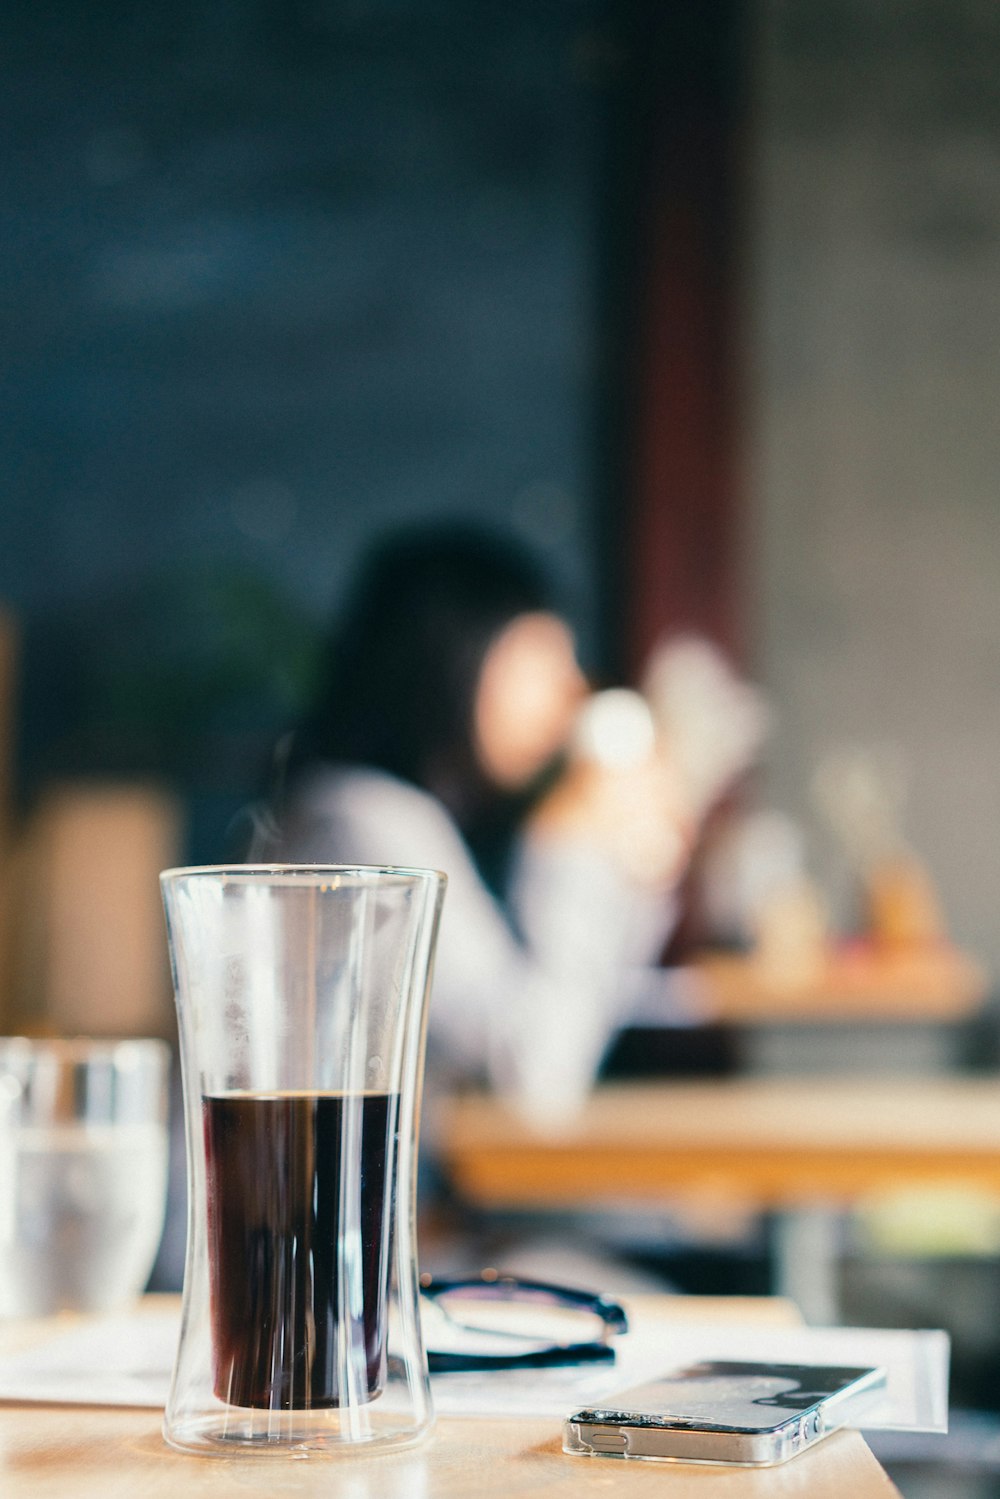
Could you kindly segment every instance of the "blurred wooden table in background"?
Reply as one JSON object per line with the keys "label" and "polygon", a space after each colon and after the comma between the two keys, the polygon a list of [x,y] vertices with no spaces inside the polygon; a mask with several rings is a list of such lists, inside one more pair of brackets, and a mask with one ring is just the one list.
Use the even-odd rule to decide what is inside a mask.
{"label": "blurred wooden table in background", "polygon": [[919,951],[884,952],[862,943],[832,948],[822,966],[808,975],[784,978],[750,956],[704,954],[690,966],[710,1020],[735,1032],[737,1064],[749,1072],[819,1072],[840,1070],[927,1073],[945,1071],[967,1060],[969,1030],[983,1018],[990,991],[989,975],[977,960],[945,942]]}
{"label": "blurred wooden table in background", "polygon": [[456,1098],[437,1108],[435,1143],[455,1188],[466,1202],[488,1210],[578,1211],[636,1204],[671,1206],[705,1197],[755,1211],[779,1211],[777,1289],[793,1298],[813,1321],[834,1321],[833,1264],[837,1244],[831,1230],[836,1215],[875,1194],[917,1187],[962,1187],[1000,1195],[1000,1077],[852,1077],[743,1077],[691,1082],[668,1081],[599,1086],[576,1117],[547,1130],[527,1122],[496,1099],[480,1096]]}
{"label": "blurred wooden table in background", "polygon": [[765,1207],[792,1207],[817,1202],[849,1203],[874,1191],[914,1184],[963,1184],[1000,1193],[1000,1077],[876,1078],[850,1076],[806,1078],[762,1077],[610,1085],[598,1087],[575,1118],[547,1130],[530,1124],[497,1099],[476,1095],[453,1099],[438,1108],[437,1144],[455,1184],[469,1201],[488,1207],[583,1206],[610,1201],[665,1201],[684,1192],[719,1192]]}
{"label": "blurred wooden table in background", "polygon": [[691,966],[705,989],[706,1001],[719,1019],[730,1023],[795,1020],[801,1023],[852,1023],[858,1021],[922,1021],[953,1022],[967,1019],[980,1011],[989,991],[988,977],[981,963],[959,950],[945,944],[920,952],[881,953],[861,944],[832,949],[822,968],[807,976],[784,981],[750,956],[703,954]]}

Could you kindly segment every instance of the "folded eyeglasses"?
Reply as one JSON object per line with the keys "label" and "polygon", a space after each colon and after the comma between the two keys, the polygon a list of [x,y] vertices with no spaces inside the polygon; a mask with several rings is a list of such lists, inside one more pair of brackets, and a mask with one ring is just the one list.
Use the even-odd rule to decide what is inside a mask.
{"label": "folded eyeglasses", "polygon": [[627,1314],[620,1304],[602,1294],[485,1269],[477,1276],[455,1279],[421,1275],[420,1284],[424,1307],[423,1319],[430,1372],[441,1373],[551,1367],[593,1362],[613,1362],[616,1354],[610,1339],[628,1330]]}

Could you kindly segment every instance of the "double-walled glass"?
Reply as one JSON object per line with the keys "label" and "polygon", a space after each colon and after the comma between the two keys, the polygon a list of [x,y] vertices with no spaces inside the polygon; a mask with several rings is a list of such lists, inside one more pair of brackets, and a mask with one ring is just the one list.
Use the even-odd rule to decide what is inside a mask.
{"label": "double-walled glass", "polygon": [[429,870],[284,865],[169,870],[161,876],[179,1019],[188,1162],[189,1214],[181,1336],[164,1426],[168,1442],[188,1452],[326,1454],[415,1441],[433,1420],[429,1382],[420,1329],[415,1231],[416,1153],[427,1001],[444,877]]}

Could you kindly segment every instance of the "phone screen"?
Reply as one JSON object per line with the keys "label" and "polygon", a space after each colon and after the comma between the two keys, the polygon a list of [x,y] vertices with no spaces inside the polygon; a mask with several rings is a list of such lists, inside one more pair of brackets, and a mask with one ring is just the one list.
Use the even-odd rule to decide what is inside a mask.
{"label": "phone screen", "polygon": [[791,1414],[799,1414],[863,1381],[868,1382],[877,1371],[871,1368],[729,1361],[706,1361],[677,1371],[619,1395],[612,1406],[579,1413],[578,1419],[640,1419],[642,1424],[688,1420],[716,1430],[768,1430],[785,1423]]}

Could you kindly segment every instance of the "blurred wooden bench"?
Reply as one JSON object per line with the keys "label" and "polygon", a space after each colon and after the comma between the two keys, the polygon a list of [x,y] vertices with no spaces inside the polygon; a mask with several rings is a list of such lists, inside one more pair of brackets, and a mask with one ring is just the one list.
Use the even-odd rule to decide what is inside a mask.
{"label": "blurred wooden bench", "polygon": [[26,820],[15,816],[14,798],[19,646],[18,622],[12,612],[0,610],[0,1030],[26,1029],[54,1033],[171,1034],[173,1027],[170,978],[157,879],[159,870],[178,861],[181,845],[182,814],[178,799],[162,787],[114,780],[70,781],[50,784]]}
{"label": "blurred wooden bench", "polygon": [[58,1033],[170,1035],[173,1027],[170,976],[158,883],[158,871],[178,861],[181,819],[177,798],[158,787],[116,782],[70,782],[50,786],[12,846],[8,885],[8,949],[6,1025]]}

